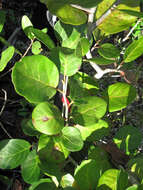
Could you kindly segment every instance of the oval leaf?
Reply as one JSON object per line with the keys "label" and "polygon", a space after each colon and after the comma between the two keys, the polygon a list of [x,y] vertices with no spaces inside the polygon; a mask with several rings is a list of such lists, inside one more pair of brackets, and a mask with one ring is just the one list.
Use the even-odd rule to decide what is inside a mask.
{"label": "oval leaf", "polygon": [[[117,133],[114,138],[114,142],[118,145],[117,146],[127,154],[133,153],[133,152],[141,143],[143,136],[141,133],[141,131],[139,129],[132,126],[125,126],[121,128],[120,128],[118,132]],[[139,138],[136,138],[137,137]]]}
{"label": "oval leaf", "polygon": [[143,41],[143,37],[139,38],[138,40],[134,40],[127,48],[124,55],[124,62],[130,62],[134,60],[143,54],[143,45],[142,47]]}
{"label": "oval leaf", "polygon": [[104,59],[106,58],[100,57],[94,57],[96,58],[92,58],[85,61],[89,62],[90,62],[90,61],[99,65],[109,65],[114,63],[114,60]]}
{"label": "oval leaf", "polygon": [[64,127],[62,130],[62,134],[61,139],[63,144],[67,150],[74,152],[77,151],[81,150],[83,146],[83,141],[79,130],[73,127]]}
{"label": "oval leaf", "polygon": [[72,114],[74,121],[78,124],[85,126],[89,126],[94,124],[97,123],[98,119],[102,118],[106,112],[107,103],[101,98],[94,96],[88,96],[83,98],[82,97],[79,101],[75,102],[75,104],[72,108]]}
{"label": "oval leaf", "polygon": [[47,102],[43,102],[39,104],[34,108],[32,115],[32,118],[33,124],[37,130],[41,132],[42,133],[49,135],[54,135],[59,133],[62,129],[64,125],[64,121],[62,117],[61,118],[61,114],[57,107]]}
{"label": "oval leaf", "polygon": [[111,167],[107,160],[103,160],[105,161],[99,160],[101,161],[89,160],[85,160],[76,168],[74,177],[77,184],[80,188],[81,189],[83,190],[96,189],[98,181],[103,172]]}
{"label": "oval leaf", "polygon": [[58,16],[59,19],[63,22],[67,24],[78,25],[80,25],[86,23],[87,19],[87,14],[82,11],[73,7],[70,4],[69,6],[69,2],[62,1],[56,0],[52,1],[46,0],[41,0],[41,2],[46,4],[47,6],[47,7],[51,13],[57,16]]}
{"label": "oval leaf", "polygon": [[42,55],[35,55],[31,56],[28,56],[23,58],[21,62],[17,62],[14,67],[12,73],[12,80],[15,87],[17,93],[23,96],[30,102],[34,103],[38,103],[43,101],[54,96],[56,92],[56,88],[58,84],[59,80],[59,73],[57,68],[53,62],[51,61],[46,57]]}
{"label": "oval leaf", "polygon": [[29,152],[29,150],[31,146],[27,141],[20,139],[11,139],[9,140],[4,140],[0,141],[0,168],[3,169],[12,169],[18,167],[26,158]]}
{"label": "oval leaf", "polygon": [[22,176],[25,182],[30,183],[30,184],[36,181],[38,181],[38,180],[40,176],[40,169],[38,165],[39,160],[35,150],[34,150],[30,152],[25,160],[22,164],[21,168]]}
{"label": "oval leaf", "polygon": [[58,190],[55,185],[51,180],[52,179],[46,178],[42,179],[41,179],[36,182],[35,182],[27,189],[30,190],[49,190],[47,189],[52,190],[56,190],[57,189]]}
{"label": "oval leaf", "polygon": [[109,86],[108,88],[109,104],[109,112],[112,112],[120,110],[127,107],[135,98],[136,96],[136,89],[132,86],[128,84],[119,82]]}
{"label": "oval leaf", "polygon": [[32,52],[35,56],[36,55],[40,53],[42,49],[41,48],[41,43],[39,41],[35,41],[32,45]]}
{"label": "oval leaf", "polygon": [[98,50],[98,53],[106,59],[113,60],[119,56],[120,56],[120,52],[117,47],[113,46],[115,45],[108,43],[104,43],[106,44],[102,44]]}
{"label": "oval leaf", "polygon": [[8,47],[7,49],[3,51],[1,55],[0,66],[0,71],[3,71],[7,64],[13,56],[14,54],[15,48],[12,46]]}
{"label": "oval leaf", "polygon": [[126,173],[116,169],[110,169],[106,171],[105,171],[101,177],[100,178],[98,182],[97,190],[109,189],[112,190],[122,190],[126,188],[127,187],[128,179],[128,175]]}

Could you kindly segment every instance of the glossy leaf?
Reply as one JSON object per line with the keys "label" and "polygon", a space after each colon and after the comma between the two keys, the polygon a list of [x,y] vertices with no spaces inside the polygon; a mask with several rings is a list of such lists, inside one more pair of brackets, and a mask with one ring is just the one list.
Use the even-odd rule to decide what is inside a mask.
{"label": "glossy leaf", "polygon": [[79,70],[82,63],[82,61],[81,57],[77,57],[76,55],[76,51],[68,48],[62,48],[58,47],[60,48],[55,48],[51,53],[49,58],[56,64],[60,71],[63,75],[70,76],[74,75]]}
{"label": "glossy leaf", "polygon": [[142,190],[143,186],[143,185],[133,185],[129,187],[125,190]]}
{"label": "glossy leaf", "polygon": [[59,133],[62,129],[64,125],[64,121],[62,117],[61,118],[61,114],[57,107],[47,102],[43,102],[39,104],[34,108],[34,109],[32,113],[32,120],[33,124],[37,130],[41,132],[42,133],[49,135],[55,135]]}
{"label": "glossy leaf", "polygon": [[55,24],[55,28],[54,26],[56,33],[57,34],[59,35],[57,36],[60,40],[62,44],[63,47],[65,47],[69,48],[74,49],[76,48],[78,43],[80,39],[80,34],[81,36],[79,29],[80,29],[79,26],[73,26],[65,24],[59,21]]}
{"label": "glossy leaf", "polygon": [[109,134],[109,132],[108,123],[103,120],[99,120],[98,122],[92,125],[91,125],[88,127],[77,125],[74,126],[79,129],[81,133],[82,139],[85,140],[87,139],[87,141],[97,141],[104,137],[105,136]]}
{"label": "glossy leaf", "polygon": [[63,176],[62,175],[61,183],[60,183],[62,187],[63,188],[68,187],[72,187],[72,185],[74,181],[74,179],[72,175],[68,173],[69,174],[67,174]]}
{"label": "glossy leaf", "polygon": [[132,126],[125,126],[121,128],[120,128],[118,132],[116,134],[114,138],[114,142],[118,145],[117,146],[127,154],[133,153],[133,152],[140,144],[142,140],[143,136],[138,128],[136,128]]}
{"label": "glossy leaf", "polygon": [[85,126],[89,126],[94,124],[97,123],[98,119],[102,118],[106,112],[107,103],[101,98],[94,96],[86,96],[88,97],[81,98],[79,101],[75,102],[74,106],[72,108],[72,114],[74,121],[78,124]]}
{"label": "glossy leaf", "polygon": [[25,34],[30,40],[34,39],[35,36],[34,35],[32,32],[33,25],[29,18],[27,17],[29,16],[24,15],[21,20],[21,25],[23,30]]}
{"label": "glossy leaf", "polygon": [[123,83],[119,82],[109,86],[108,88],[109,104],[109,112],[112,112],[120,110],[127,107],[136,97],[136,89],[132,86],[126,83]]}
{"label": "glossy leaf", "polygon": [[139,179],[141,184],[143,184],[143,156],[142,155],[131,159],[130,159],[127,165],[128,169]]}
{"label": "glossy leaf", "polygon": [[143,37],[141,37],[137,40],[134,40],[127,48],[125,51],[124,58],[124,62],[130,62],[134,60],[143,54],[143,45],[142,47],[143,41]]}
{"label": "glossy leaf", "polygon": [[39,159],[36,153],[36,150],[34,150],[30,152],[27,157],[22,164],[21,168],[22,170],[21,169],[23,180],[24,178],[24,181],[30,184],[32,184],[34,182],[39,180],[40,174],[40,169],[38,165]]}
{"label": "glossy leaf", "polygon": [[24,133],[25,134],[29,136],[36,136],[42,134],[40,132],[36,130],[32,123],[32,119],[24,119],[23,121],[22,119],[21,127],[22,125],[22,129]]}
{"label": "glossy leaf", "polygon": [[105,58],[105,59],[114,60],[120,56],[120,52],[119,49],[112,44],[108,43],[103,43],[105,44],[102,44],[98,50],[98,52],[101,56]]}
{"label": "glossy leaf", "polygon": [[46,46],[50,49],[54,48],[55,46],[54,42],[53,41],[50,37],[48,37],[50,36],[41,30],[35,28],[31,28],[31,30],[33,33],[35,38],[36,38],[40,41]]}
{"label": "glossy leaf", "polygon": [[135,16],[139,18],[143,18],[143,13],[141,12],[129,10],[124,9],[120,9],[120,11],[122,11],[130,15]]}
{"label": "glossy leaf", "polygon": [[110,169],[106,171],[105,171],[101,177],[100,178],[98,182],[97,190],[104,190],[106,189],[109,190],[107,189],[112,190],[122,190],[126,188],[128,183],[128,176],[125,172],[115,169]]}
{"label": "glossy leaf", "polygon": [[[139,7],[140,7],[139,3],[140,3],[139,1],[129,0],[123,1],[125,0],[121,0],[119,5],[115,8],[117,9],[112,10],[109,15],[105,18],[103,22],[98,26],[100,30],[106,34],[106,35],[113,34],[126,30],[134,23],[137,17],[135,16],[128,15],[128,14],[121,11],[119,10],[126,9],[124,10],[138,11],[139,13],[140,9]],[[110,8],[115,1],[116,0],[113,0],[109,2],[108,0],[105,0],[99,4],[98,7],[96,14],[97,15],[96,17],[98,18],[108,10],[108,8]]]}
{"label": "glossy leaf", "polygon": [[27,56],[23,58],[21,62],[17,62],[14,67],[12,73],[12,80],[15,87],[17,93],[23,96],[30,102],[34,103],[38,103],[48,99],[54,96],[56,92],[56,88],[58,84],[59,80],[59,73],[57,68],[53,62],[51,61],[46,57],[42,55],[35,55],[31,56]]}
{"label": "glossy leaf", "polygon": [[63,144],[66,148],[68,150],[73,152],[81,150],[83,146],[83,141],[79,130],[73,127],[64,127],[62,130],[62,134],[61,139]]}
{"label": "glossy leaf", "polygon": [[60,2],[57,0],[41,0],[41,2],[46,4],[47,6],[47,7],[51,13],[57,16],[58,16],[59,19],[63,22],[67,24],[78,25],[84,24],[87,20],[87,16],[84,12],[69,5],[69,2],[61,1]]}
{"label": "glossy leaf", "polygon": [[39,54],[41,51],[41,43],[39,41],[35,41],[32,45],[32,53],[35,55]]}
{"label": "glossy leaf", "polygon": [[46,178],[42,179],[41,179],[38,181],[33,183],[28,189],[29,190],[49,190],[47,189],[52,190],[56,190],[57,189],[55,185],[51,180],[52,179]]}
{"label": "glossy leaf", "polygon": [[82,57],[83,55],[84,57],[89,50],[90,48],[90,43],[88,39],[83,37],[84,38],[81,38],[78,44],[76,49],[77,55]]}
{"label": "glossy leaf", "polygon": [[97,186],[98,181],[100,177],[103,173],[106,170],[110,168],[110,165],[107,160],[106,162],[105,160],[103,161],[101,160],[98,162],[94,160],[85,160],[76,168],[75,172],[74,177],[77,184],[80,188],[80,189],[84,190],[95,189]]}
{"label": "glossy leaf", "polygon": [[15,48],[13,46],[9,46],[8,48],[1,53],[0,66],[0,72],[4,70],[4,68],[8,65],[6,64],[10,61],[14,54]]}
{"label": "glossy leaf", "polygon": [[5,21],[6,16],[6,12],[4,10],[0,10],[0,34],[2,32]]}
{"label": "glossy leaf", "polygon": [[74,49],[76,48],[78,43],[80,39],[80,27],[82,26],[74,26],[65,24],[59,21],[55,24],[54,28],[56,32],[57,37],[57,39],[58,37],[61,42],[63,47],[65,47],[69,48]]}
{"label": "glossy leaf", "polygon": [[95,96],[98,89],[99,89],[97,81],[92,77],[86,74],[86,73],[79,72],[77,73],[71,77],[69,79],[70,92],[69,96],[70,96],[72,100],[76,100],[83,97],[90,96],[93,91],[93,93]]}
{"label": "glossy leaf", "polygon": [[31,145],[27,141],[20,139],[8,139],[0,141],[0,168],[3,169],[12,169],[18,167],[26,158],[29,152],[30,147]]}
{"label": "glossy leaf", "polygon": [[96,58],[92,58],[85,61],[89,62],[90,62],[90,61],[99,65],[108,65],[113,64],[114,60],[104,59],[106,58],[100,57],[94,57]]}
{"label": "glossy leaf", "polygon": [[48,162],[46,163],[54,164],[58,164],[62,163],[66,159],[69,154],[69,152],[65,150],[64,149],[62,145],[60,144],[62,143],[55,142],[55,138],[50,138],[52,137],[43,134],[43,135],[40,136],[38,144],[38,151],[39,159],[40,159],[42,163],[44,159],[44,161]]}

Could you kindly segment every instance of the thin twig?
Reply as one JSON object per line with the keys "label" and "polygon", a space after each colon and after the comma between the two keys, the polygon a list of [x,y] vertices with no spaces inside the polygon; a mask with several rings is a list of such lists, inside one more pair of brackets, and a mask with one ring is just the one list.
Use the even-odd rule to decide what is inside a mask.
{"label": "thin twig", "polygon": [[63,114],[62,114],[65,119],[65,120],[67,124],[68,118],[68,104],[66,99],[67,89],[68,80],[68,76],[64,76],[63,85],[63,100],[64,98],[63,107]]}
{"label": "thin twig", "polygon": [[20,61],[25,57],[32,46],[32,45],[34,41],[34,39],[32,39],[30,44],[23,55],[22,56],[20,60],[18,61]]}
{"label": "thin twig", "polygon": [[123,42],[124,42],[129,39],[129,37],[133,32],[137,26],[141,21],[143,19],[139,19],[129,32],[122,41]]}
{"label": "thin twig", "polygon": [[8,137],[12,139],[12,137],[4,127],[2,123],[0,121],[0,126],[7,135]]}
{"label": "thin twig", "polygon": [[1,116],[5,108],[7,100],[7,93],[3,88],[2,90],[4,93],[4,102],[0,112],[0,116]]}

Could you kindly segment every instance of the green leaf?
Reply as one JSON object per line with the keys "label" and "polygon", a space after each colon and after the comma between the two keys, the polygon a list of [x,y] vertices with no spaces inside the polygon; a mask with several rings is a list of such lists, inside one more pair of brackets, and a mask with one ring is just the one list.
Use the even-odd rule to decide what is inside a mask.
{"label": "green leaf", "polygon": [[136,89],[132,86],[128,84],[119,82],[109,86],[108,88],[109,104],[109,112],[112,112],[120,110],[127,107],[136,97]]}
{"label": "green leaf", "polygon": [[34,39],[35,36],[34,35],[32,32],[33,25],[29,18],[25,15],[22,17],[21,24],[22,28],[25,34],[30,40]]}
{"label": "green leaf", "polygon": [[116,135],[115,134],[114,141],[120,149],[124,151],[125,153],[129,155],[129,154],[134,152],[134,151],[140,144],[142,140],[143,136],[138,128],[136,128],[132,126],[125,126],[121,128],[120,128]]}
{"label": "green leaf", "polygon": [[56,190],[57,189],[55,185],[51,180],[52,179],[46,178],[42,179],[38,180],[40,181],[35,182],[30,186],[28,190],[49,190],[47,189],[52,190]]}
{"label": "green leaf", "polygon": [[41,30],[35,28],[31,28],[31,30],[33,33],[35,38],[36,38],[40,41],[46,46],[50,49],[54,48],[55,46],[54,42],[53,41],[49,36],[49,35],[45,33]]}
{"label": "green leaf", "polygon": [[[119,9],[123,10],[122,9],[134,11],[140,11],[140,1],[129,0],[123,1],[125,0],[121,0],[119,5],[114,9],[111,11],[109,15],[105,18],[103,22],[102,21],[98,27],[101,31],[105,33],[106,35],[113,34],[126,30],[136,21],[137,17],[135,16],[130,16]],[[110,2],[107,0],[103,0],[98,6],[96,13],[96,18],[98,18],[102,16],[112,5],[115,1],[116,0],[111,0]]]}
{"label": "green leaf", "polygon": [[35,41],[32,45],[32,53],[35,55],[40,54],[41,50],[41,43],[39,41]]}
{"label": "green leaf", "polygon": [[101,120],[98,120],[98,122],[88,127],[89,131],[91,127],[93,129],[92,133],[88,136],[87,141],[94,142],[92,141],[97,141],[103,138],[104,137],[109,135],[110,130],[107,122],[103,120],[99,119]]}
{"label": "green leaf", "polygon": [[51,53],[49,58],[56,64],[60,71],[63,75],[70,76],[74,75],[80,68],[81,64],[82,64],[82,60],[81,57],[77,57],[76,55],[76,51],[68,48],[59,47],[54,49],[53,50]]}
{"label": "green leaf", "polygon": [[7,64],[13,56],[14,54],[15,48],[12,46],[9,47],[1,53],[0,68],[0,72],[4,70],[4,69],[7,65]]}
{"label": "green leaf", "polygon": [[126,188],[128,183],[128,177],[127,173],[124,172],[116,169],[110,169],[106,171],[105,171],[101,177],[100,178],[98,182],[97,190],[122,190]]}
{"label": "green leaf", "polygon": [[106,58],[100,57],[97,57],[89,59],[85,60],[88,62],[90,62],[90,61],[95,63],[99,65],[109,65],[114,63],[114,60],[104,59]]}
{"label": "green leaf", "polygon": [[91,125],[88,127],[77,125],[74,126],[79,129],[81,133],[82,139],[85,140],[87,139],[87,141],[97,141],[104,137],[105,135],[106,137],[109,133],[108,123],[103,120],[99,120],[98,122],[92,125]]}
{"label": "green leaf", "polygon": [[30,152],[27,157],[24,161],[21,166],[22,178],[23,176],[24,181],[30,184],[32,184],[34,182],[39,180],[40,174],[40,169],[38,165],[39,159],[36,153],[36,150],[34,150]]}
{"label": "green leaf", "polygon": [[34,109],[32,113],[32,121],[35,128],[42,133],[49,135],[55,135],[59,133],[62,129],[64,125],[64,121],[58,108],[55,106],[47,102],[43,102],[39,104],[34,108]]}
{"label": "green leaf", "polygon": [[79,72],[77,73],[71,77],[69,79],[70,93],[69,95],[72,100],[76,100],[81,98],[84,97],[89,96],[93,94],[96,95],[97,90],[99,89],[97,81],[92,77],[86,74],[86,73]]}
{"label": "green leaf", "polygon": [[134,40],[127,48],[125,51],[124,58],[124,62],[130,62],[134,60],[143,54],[143,45],[142,47],[143,41],[143,37],[141,37],[137,40]]}
{"label": "green leaf", "polygon": [[89,50],[90,48],[90,43],[88,39],[83,37],[84,38],[81,38],[77,46],[76,50],[77,54],[76,52],[77,55],[82,57],[83,55],[84,57]]}
{"label": "green leaf", "polygon": [[72,108],[72,115],[75,122],[76,123],[85,126],[89,126],[94,124],[97,123],[98,119],[102,118],[106,112],[107,103],[101,98],[94,96],[89,96],[79,99],[79,101],[75,102],[75,103]]}
{"label": "green leaf", "polygon": [[51,13],[55,15],[63,22],[67,24],[78,25],[80,25],[86,23],[87,19],[87,14],[82,11],[73,7],[70,4],[69,6],[69,1],[66,1],[66,4],[65,1],[53,0],[55,1],[51,0],[41,0],[41,2],[46,4],[47,6],[47,7]]}
{"label": "green leaf", "polygon": [[72,187],[74,180],[73,176],[72,175],[68,173],[69,174],[67,174],[63,176],[62,177],[60,184],[61,184],[62,188],[71,187]]}
{"label": "green leaf", "polygon": [[125,190],[142,190],[143,186],[143,185],[134,185],[129,187]]}
{"label": "green leaf", "polygon": [[64,127],[62,130],[62,134],[61,139],[63,144],[66,148],[68,150],[73,152],[81,150],[83,146],[83,141],[79,130],[73,127]]}
{"label": "green leaf", "polygon": [[143,184],[143,157],[141,154],[140,156],[130,159],[128,163],[127,164],[128,171],[129,170],[140,180],[141,181],[139,182]]}
{"label": "green leaf", "polygon": [[21,127],[22,125],[22,129],[24,133],[25,134],[29,136],[36,136],[42,134],[40,132],[35,129],[32,123],[32,119],[24,119],[23,121],[22,119]]}
{"label": "green leaf", "polygon": [[38,103],[48,99],[54,96],[56,92],[56,88],[58,84],[59,80],[59,73],[57,68],[53,62],[51,61],[46,57],[42,55],[35,55],[31,56],[27,56],[23,58],[21,62],[17,62],[14,67],[12,73],[12,80],[15,87],[17,93],[23,96],[30,102],[34,103]]}
{"label": "green leaf", "polygon": [[6,12],[2,10],[0,10],[0,34],[2,32],[5,21],[6,17]]}
{"label": "green leaf", "polygon": [[120,11],[122,11],[130,15],[135,16],[139,18],[143,18],[143,13],[141,12],[129,10],[124,9],[120,9]]}
{"label": "green leaf", "polygon": [[120,52],[119,49],[112,44],[108,43],[103,43],[105,44],[102,44],[98,50],[98,52],[101,56],[105,58],[105,59],[114,60],[120,56]]}
{"label": "green leaf", "polygon": [[29,152],[30,147],[31,145],[27,141],[20,139],[8,139],[0,141],[0,168],[3,169],[12,169],[18,167],[26,158]]}
{"label": "green leaf", "polygon": [[101,160],[98,162],[94,160],[85,160],[76,168],[75,172],[74,177],[77,184],[80,188],[81,189],[83,190],[96,189],[98,181],[103,172],[110,168],[110,165],[107,160],[106,162],[105,160],[103,161]]}

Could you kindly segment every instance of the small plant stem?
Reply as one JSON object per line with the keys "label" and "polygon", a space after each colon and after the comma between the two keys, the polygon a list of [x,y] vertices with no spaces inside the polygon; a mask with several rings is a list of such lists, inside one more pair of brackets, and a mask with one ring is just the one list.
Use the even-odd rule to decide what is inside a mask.
{"label": "small plant stem", "polygon": [[4,93],[4,102],[0,112],[0,116],[1,116],[5,108],[7,100],[7,93],[3,88],[2,90]]}
{"label": "small plant stem", "polygon": [[12,137],[7,131],[4,127],[2,123],[0,121],[0,126],[10,139],[12,139]]}
{"label": "small plant stem", "polygon": [[78,166],[78,163],[69,155],[68,157],[70,162],[76,167]]}
{"label": "small plant stem", "polygon": [[30,44],[23,55],[22,56],[20,60],[18,61],[20,61],[25,57],[32,46],[32,45],[34,41],[34,39],[32,39]]}
{"label": "small plant stem", "polygon": [[68,121],[68,104],[66,99],[67,91],[68,80],[68,76],[64,76],[63,87],[63,100],[64,98],[63,106],[64,110],[63,108],[63,114],[62,114],[65,119],[66,125]]}
{"label": "small plant stem", "polygon": [[111,6],[112,7],[108,9],[96,22],[92,24],[91,30],[93,31],[94,29],[98,26],[106,19],[108,15],[110,15],[113,10],[120,4],[120,0],[118,0]]}
{"label": "small plant stem", "polygon": [[124,42],[129,39],[129,37],[133,32],[137,26],[141,21],[141,19],[139,19],[129,32],[122,41],[123,42]]}

